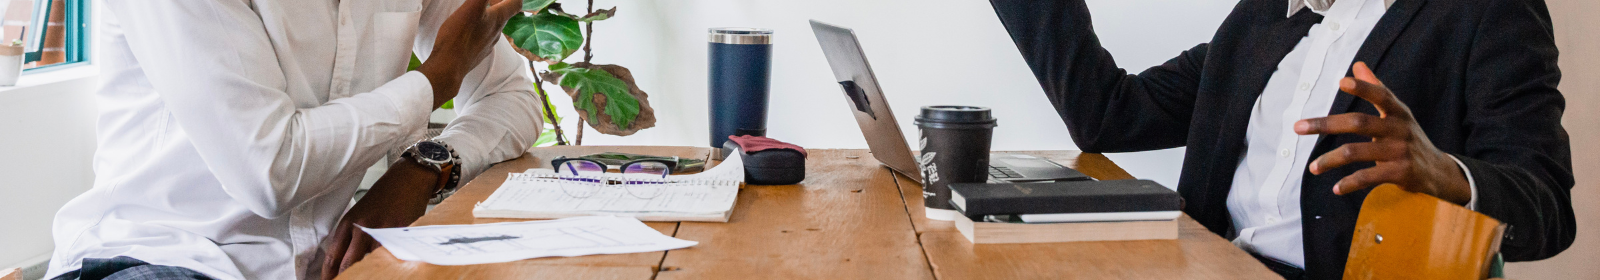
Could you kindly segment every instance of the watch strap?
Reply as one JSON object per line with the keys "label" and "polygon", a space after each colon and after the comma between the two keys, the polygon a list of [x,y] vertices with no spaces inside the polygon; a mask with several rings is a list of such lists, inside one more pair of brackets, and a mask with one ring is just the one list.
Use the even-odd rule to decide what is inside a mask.
{"label": "watch strap", "polygon": [[[460,185],[461,164],[461,160],[459,156],[451,146],[446,143],[432,139],[420,140],[404,151],[402,156],[411,158],[414,162],[432,168],[442,176],[444,180],[444,185],[435,190],[434,196],[434,200],[439,200],[458,189]],[[430,142],[436,144],[445,148],[449,155],[450,159],[442,163],[429,161],[421,158],[418,154],[419,144],[425,142]]]}
{"label": "watch strap", "polygon": [[452,160],[449,167],[449,171],[445,175],[447,178],[445,185],[440,189],[438,194],[452,193],[460,187],[461,171],[462,167],[460,158],[455,153],[452,148],[451,155],[452,153]]}

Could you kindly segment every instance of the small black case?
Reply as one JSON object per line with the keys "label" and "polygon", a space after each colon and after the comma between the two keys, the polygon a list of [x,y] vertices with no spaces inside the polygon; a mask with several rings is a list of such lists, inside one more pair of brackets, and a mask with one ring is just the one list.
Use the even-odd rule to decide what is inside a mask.
{"label": "small black case", "polygon": [[1181,199],[1178,193],[1150,180],[1110,180],[1106,181],[1079,181],[1036,183],[1005,183],[997,184],[975,183],[959,183],[950,185],[952,195],[951,204],[964,215],[981,222],[983,216],[990,215],[1133,212],[1152,211],[1181,211]]}
{"label": "small black case", "polygon": [[747,184],[760,185],[788,185],[800,183],[805,178],[805,155],[791,149],[774,149],[764,150],[752,153],[746,152],[734,141],[725,141],[721,150],[726,154],[736,149],[740,151],[745,171],[745,180]]}

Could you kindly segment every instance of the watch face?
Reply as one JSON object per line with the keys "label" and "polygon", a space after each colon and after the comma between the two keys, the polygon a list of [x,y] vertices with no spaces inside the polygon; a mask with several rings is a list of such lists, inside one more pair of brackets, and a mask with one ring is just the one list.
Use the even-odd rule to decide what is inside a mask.
{"label": "watch face", "polygon": [[444,162],[450,160],[451,156],[449,150],[444,146],[438,143],[425,141],[416,144],[418,156],[422,159],[437,162]]}

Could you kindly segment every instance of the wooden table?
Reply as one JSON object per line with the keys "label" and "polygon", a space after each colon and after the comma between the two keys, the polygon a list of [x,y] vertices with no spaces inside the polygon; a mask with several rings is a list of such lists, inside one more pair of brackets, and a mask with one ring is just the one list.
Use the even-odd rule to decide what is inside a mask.
{"label": "wooden table", "polygon": [[[690,248],[660,252],[533,259],[484,265],[442,266],[399,260],[382,247],[341,274],[340,279],[740,279],[1087,279],[1278,279],[1276,275],[1222,238],[1211,233],[1187,216],[1182,217],[1178,240],[972,245],[955,230],[951,222],[930,221],[924,218],[920,185],[881,166],[867,150],[810,150],[805,181],[798,185],[780,186],[747,185],[741,193],[729,223],[677,222],[649,222],[650,226],[672,237],[701,242]],[[709,157],[710,149],[687,147],[652,147],[584,146],[535,149],[521,158],[496,165],[412,225],[493,223],[517,220],[472,218],[471,207],[489,196],[507,178],[507,173],[548,166],[548,159],[607,151],[703,158]],[[1132,178],[1127,173],[1104,156],[1073,151],[1018,152],[1049,158],[1101,180]]]}

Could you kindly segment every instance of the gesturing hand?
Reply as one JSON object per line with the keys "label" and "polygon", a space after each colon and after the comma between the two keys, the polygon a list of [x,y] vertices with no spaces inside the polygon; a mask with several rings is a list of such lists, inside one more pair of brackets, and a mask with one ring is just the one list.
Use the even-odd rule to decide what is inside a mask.
{"label": "gesturing hand", "polygon": [[1396,98],[1394,94],[1379,81],[1364,62],[1356,62],[1352,68],[1355,78],[1344,78],[1340,84],[1341,90],[1372,103],[1379,112],[1379,117],[1357,112],[1302,120],[1295,123],[1294,130],[1301,135],[1324,134],[1356,134],[1371,137],[1372,142],[1346,144],[1319,157],[1308,165],[1310,173],[1319,175],[1329,170],[1355,162],[1375,162],[1376,166],[1358,171],[1342,179],[1334,185],[1333,192],[1342,195],[1369,188],[1382,183],[1394,183],[1409,191],[1427,194],[1458,204],[1466,204],[1471,198],[1469,183],[1459,166],[1451,157],[1434,146],[1417,123],[1408,107]]}
{"label": "gesturing hand", "polygon": [[480,62],[490,54],[496,41],[502,37],[502,29],[509,19],[520,10],[523,1],[511,0],[492,0],[497,2],[491,6],[487,5],[488,0],[467,0],[441,24],[435,40],[434,47],[427,60],[416,69],[429,78],[434,90],[434,107],[438,107],[448,100],[455,97],[464,76]]}

